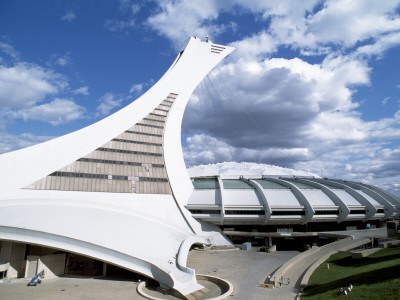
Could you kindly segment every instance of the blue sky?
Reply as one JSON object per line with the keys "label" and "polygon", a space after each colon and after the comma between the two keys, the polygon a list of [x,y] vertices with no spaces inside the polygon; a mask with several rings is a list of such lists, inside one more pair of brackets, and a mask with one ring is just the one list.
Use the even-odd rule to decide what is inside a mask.
{"label": "blue sky", "polygon": [[118,110],[138,97],[159,79],[173,61],[183,41],[192,35],[204,38],[207,34],[216,43],[231,45],[237,48],[195,91],[185,113],[182,130],[185,159],[188,166],[228,161],[244,161],[271,164],[313,172],[323,176],[362,181],[383,187],[400,195],[400,15],[400,1],[343,0],[339,1],[249,1],[245,0],[217,1],[129,1],[56,1],[0,0],[0,153],[11,151],[59,136],[91,124]]}

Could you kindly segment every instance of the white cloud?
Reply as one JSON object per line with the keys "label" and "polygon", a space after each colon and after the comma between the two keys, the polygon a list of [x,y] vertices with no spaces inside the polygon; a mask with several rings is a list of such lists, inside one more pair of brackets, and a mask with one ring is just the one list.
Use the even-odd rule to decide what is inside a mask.
{"label": "white cloud", "polygon": [[130,93],[140,93],[143,89],[144,84],[142,83],[138,84],[133,84],[130,89],[129,92]]}
{"label": "white cloud", "polygon": [[132,3],[130,6],[130,10],[133,15],[137,14],[140,11],[141,7],[138,3]]}
{"label": "white cloud", "polygon": [[399,5],[399,1],[390,1],[378,2],[371,0],[352,1],[350,0],[343,0],[341,1],[328,1],[324,3],[324,8],[314,15],[308,17],[307,21],[308,25],[307,29],[318,41],[318,43],[339,43],[348,46],[352,46],[361,41],[377,37],[383,34],[391,32],[400,29],[400,19],[394,17],[394,11]]}
{"label": "white cloud", "polygon": [[0,41],[0,51],[6,54],[11,57],[11,58],[16,59],[19,57],[19,53],[15,49],[13,46],[7,43],[3,42]]}
{"label": "white cloud", "polygon": [[263,31],[256,34],[248,38],[232,43],[232,46],[236,48],[236,49],[233,55],[237,57],[253,57],[261,56],[264,54],[269,54],[277,51],[278,42],[269,34]]}
{"label": "white cloud", "polygon": [[374,43],[361,46],[356,50],[356,54],[369,56],[376,55],[380,58],[384,55],[385,51],[396,45],[400,44],[400,32],[394,32],[396,33],[392,33],[378,37]]}
{"label": "white cloud", "polygon": [[18,135],[14,135],[0,132],[0,153],[4,153],[23,148],[49,140],[53,138],[55,137],[47,136],[35,136],[29,133],[25,133]]}
{"label": "white cloud", "polygon": [[65,66],[71,63],[71,61],[69,53],[66,54],[56,59],[55,63],[61,66]]}
{"label": "white cloud", "polygon": [[[367,82],[369,69],[360,64],[343,60],[326,62],[320,65],[307,63],[297,58],[293,59],[272,58],[261,61],[247,60],[242,59],[223,66],[214,71],[212,76],[202,82],[197,90],[197,96],[202,100],[198,101],[190,101],[184,119],[184,128],[188,133],[197,130],[209,133],[213,136],[227,140],[234,145],[241,145],[249,143],[258,147],[272,146],[283,147],[296,143],[296,140],[306,134],[306,130],[319,114],[325,111],[348,111],[358,106],[351,99],[352,92],[348,86]],[[227,126],[232,132],[227,131]]]}
{"label": "white cloud", "polygon": [[213,24],[213,21],[218,18],[219,13],[226,5],[229,6],[229,4],[218,1],[207,0],[203,1],[190,1],[185,0],[181,1],[163,1],[159,3],[160,10],[155,14],[148,18],[147,23],[152,29],[156,30],[159,34],[167,37],[173,42],[176,47],[180,47],[183,41],[184,41],[191,36],[197,36],[204,38],[207,36],[215,36],[225,31],[227,27],[233,26],[230,24],[226,25],[220,24]]}
{"label": "white cloud", "polygon": [[108,115],[114,108],[119,107],[120,107],[123,100],[122,98],[118,97],[112,93],[107,93],[97,101],[101,102],[97,107],[98,114],[104,116],[104,115]]}
{"label": "white cloud", "polygon": [[119,2],[119,6],[118,10],[122,13],[130,12],[133,15],[137,14],[140,10],[142,5],[134,1],[128,0],[120,0]]}
{"label": "white cloud", "polygon": [[[204,37],[208,34],[214,41],[230,28],[221,23],[223,14],[245,14],[250,12],[257,24],[264,24],[257,33],[252,31],[231,44],[237,49],[231,56],[228,64],[221,66],[207,79],[201,83],[186,109],[183,122],[183,132],[188,137],[185,149],[185,159],[188,165],[234,160],[255,161],[290,166],[297,165],[318,173],[320,169],[326,174],[347,175],[349,179],[357,178],[357,167],[348,161],[366,161],[384,148],[386,144],[399,139],[399,113],[384,119],[366,122],[359,112],[362,108],[353,96],[359,86],[371,85],[370,77],[373,72],[371,59],[383,58],[386,51],[400,44],[400,34],[399,1],[376,2],[372,0],[300,1],[289,1],[236,0],[228,2],[179,0],[159,2],[159,10],[148,18],[147,25],[169,40],[177,47],[190,35]],[[291,55],[319,56],[314,64],[298,59],[270,58],[284,48],[290,48]],[[239,31],[243,25],[239,22],[235,25]],[[385,98],[383,104],[390,100]]]}
{"label": "white cloud", "polygon": [[211,164],[194,166],[188,169],[188,172],[191,177],[205,176],[224,175],[248,175],[252,176],[269,175],[298,176],[310,176],[319,177],[318,175],[302,171],[279,167],[277,166],[247,162],[243,162],[239,163],[235,162],[225,162],[223,163]]}
{"label": "white cloud", "polygon": [[230,161],[233,159],[233,155],[234,147],[228,145],[222,141],[214,137],[209,136],[204,134],[196,134],[192,136],[187,138],[186,141],[187,145],[184,149],[184,155],[187,166],[190,166],[199,164],[212,163],[222,161]]}
{"label": "white cloud", "polygon": [[141,9],[143,5],[136,1],[126,0],[119,0],[119,4],[118,11],[120,15],[126,15],[120,19],[109,19],[105,20],[104,27],[108,30],[115,33],[119,32],[123,32],[126,34],[132,29],[136,27],[136,16]]}
{"label": "white cloud", "polygon": [[76,18],[76,14],[71,10],[67,10],[65,14],[61,17],[61,20],[71,22]]}
{"label": "white cloud", "polygon": [[390,97],[386,97],[382,100],[382,104],[384,105],[388,104],[387,103],[390,99]]}
{"label": "white cloud", "polygon": [[89,88],[88,86],[85,86],[81,87],[77,89],[72,91],[75,94],[89,95]]}
{"label": "white cloud", "polygon": [[77,104],[71,99],[65,99],[57,98],[50,102],[17,111],[10,111],[9,114],[13,119],[21,118],[25,121],[32,120],[36,120],[49,123],[53,125],[57,125],[70,122],[78,119],[82,118],[85,111],[85,108]]}
{"label": "white cloud", "polygon": [[273,58],[261,60],[242,58],[219,67],[199,85],[185,112],[182,129],[188,137],[185,149],[185,159],[188,166],[200,164],[235,160],[266,163],[306,170],[332,177],[336,174],[349,179],[353,178],[342,162],[354,159],[362,160],[381,150],[385,142],[400,138],[400,111],[392,117],[373,122],[366,122],[361,119],[361,114],[356,111],[358,104],[352,101],[353,88],[358,85],[369,84],[370,68],[363,62],[339,56],[329,56],[320,64],[310,64],[298,58],[293,59]]}
{"label": "white cloud", "polygon": [[247,47],[247,38],[235,43],[242,50],[251,50],[250,54],[258,55],[275,51],[277,45],[284,45],[300,49],[304,55],[328,54],[332,45],[343,47],[352,47],[359,42],[368,42],[359,50],[365,54],[375,54],[399,43],[400,19],[396,16],[395,11],[399,6],[399,1],[386,1],[382,3],[371,0],[361,0],[357,1],[347,0],[321,2],[316,0],[304,1],[258,1],[236,0],[230,2],[204,1],[189,1],[185,0],[175,1],[170,0],[158,3],[160,9],[148,18],[147,25],[172,41],[177,47],[189,36],[193,35],[202,37],[209,36],[216,37],[230,28],[237,28],[237,23],[233,27],[217,21],[223,12],[236,13],[250,12],[254,14],[254,18],[261,18],[260,22],[266,22],[265,30],[252,35],[249,39],[258,40],[258,48],[256,43],[252,43],[256,48]]}
{"label": "white cloud", "polygon": [[135,26],[135,21],[132,19],[124,21],[125,20],[115,20],[107,19],[104,24],[105,28],[111,31],[112,32],[118,32],[122,31],[126,29],[134,28]]}
{"label": "white cloud", "polygon": [[22,63],[18,63],[12,67],[0,66],[0,107],[17,108],[21,108],[31,106],[45,98],[48,95],[55,94],[66,87],[67,83],[63,77],[59,74],[55,73],[51,70],[32,64]]}

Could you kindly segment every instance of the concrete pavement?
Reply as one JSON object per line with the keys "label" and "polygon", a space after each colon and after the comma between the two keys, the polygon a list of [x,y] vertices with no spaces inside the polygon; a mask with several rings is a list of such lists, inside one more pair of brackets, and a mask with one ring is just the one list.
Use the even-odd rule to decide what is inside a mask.
{"label": "concrete pavement", "polygon": [[[351,247],[365,237],[380,238],[386,237],[386,228],[377,229],[337,232],[339,234],[346,234],[354,236],[354,240],[350,240],[330,247],[322,247],[317,251],[299,262],[285,272],[284,277],[290,277],[290,284],[285,284],[280,287],[273,289],[259,287],[259,283],[264,283],[268,275],[271,274],[292,258],[301,253],[297,251],[279,251],[275,253],[258,252],[258,248],[253,248],[248,251],[237,250],[233,251],[209,250],[204,251],[196,250],[190,251],[187,266],[195,269],[197,274],[202,274],[220,277],[229,281],[234,285],[234,292],[228,299],[241,299],[263,300],[267,299],[282,300],[295,299],[300,287],[301,278],[307,269],[320,258],[341,249]],[[34,287],[27,287],[28,279],[14,279],[10,283],[4,282],[0,284],[0,299],[67,299],[71,300],[78,299],[125,299],[136,300],[145,299],[136,292],[137,283],[133,280],[110,280],[86,278],[73,278],[62,277],[53,279],[44,279],[41,285]]]}

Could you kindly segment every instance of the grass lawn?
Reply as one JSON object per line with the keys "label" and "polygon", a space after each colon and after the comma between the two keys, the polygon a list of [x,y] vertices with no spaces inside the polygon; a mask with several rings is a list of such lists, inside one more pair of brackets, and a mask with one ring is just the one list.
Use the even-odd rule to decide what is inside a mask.
{"label": "grass lawn", "polygon": [[[301,297],[302,300],[315,299],[314,300],[343,298],[348,299],[377,299],[381,300],[385,299],[389,300],[400,299],[400,245],[394,247],[383,249],[365,258],[359,259],[352,259],[350,254],[344,253],[338,253],[333,255],[324,263],[317,268],[310,278],[308,286],[304,291]],[[353,290],[345,296],[338,294],[340,287],[347,288],[351,283],[353,286]],[[329,269],[326,267],[329,262]]]}

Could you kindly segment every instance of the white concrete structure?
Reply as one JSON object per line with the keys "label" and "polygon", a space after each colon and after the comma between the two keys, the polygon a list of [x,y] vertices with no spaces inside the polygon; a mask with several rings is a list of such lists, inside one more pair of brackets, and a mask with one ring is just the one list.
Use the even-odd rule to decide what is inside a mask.
{"label": "white concrete structure", "polygon": [[[0,238],[5,246],[15,242],[45,246],[87,256],[144,274],[155,279],[164,285],[175,289],[186,295],[201,288],[196,281],[194,271],[186,267],[186,260],[189,249],[193,243],[225,245],[230,243],[214,225],[202,224],[193,218],[185,207],[193,188],[184,163],[181,145],[181,121],[188,99],[197,85],[234,48],[214,44],[210,41],[204,42],[197,38],[190,38],[164,76],[146,93],[126,107],[99,122],[77,131],[41,144],[0,155]],[[9,264],[10,256],[4,256],[2,266]]]}
{"label": "white concrete structure", "polygon": [[400,199],[379,188],[365,184],[340,180],[324,179],[310,177],[266,176],[260,177],[220,176],[197,177],[191,178],[195,189],[186,206],[195,218],[222,226],[241,225],[302,225],[321,222],[346,223],[361,221],[365,223],[373,221],[382,221],[400,216]]}
{"label": "white concrete structure", "polygon": [[[193,270],[186,267],[188,251],[193,244],[230,245],[230,241],[220,234],[219,226],[249,225],[254,226],[271,226],[312,224],[380,221],[400,216],[400,200],[379,188],[359,183],[306,177],[246,177],[222,176],[190,178],[187,173],[182,154],[181,139],[181,122],[188,99],[197,85],[234,48],[190,38],[164,76],[145,94],[123,109],[92,125],[72,133],[35,146],[0,155],[0,275],[15,276],[32,276],[42,267],[50,277],[62,274],[66,259],[73,264],[72,255],[78,254],[135,271],[155,279],[165,286],[173,288],[186,295],[200,289]],[[65,251],[61,253],[40,249],[32,250],[36,245]]]}

